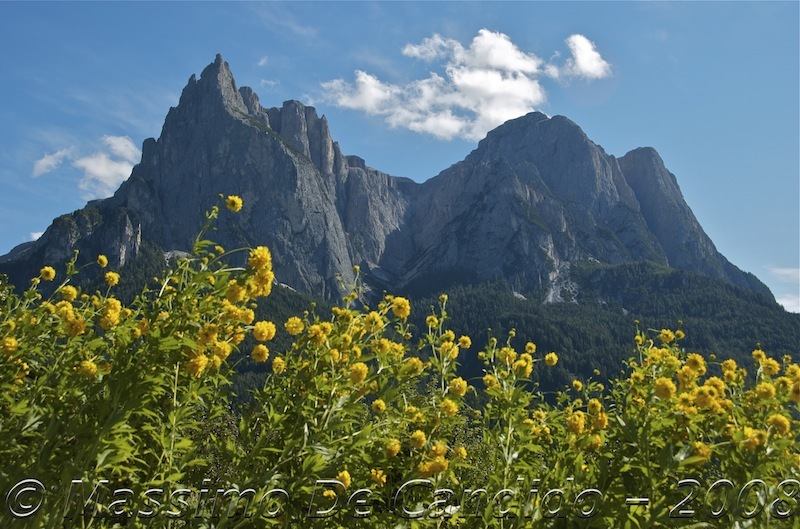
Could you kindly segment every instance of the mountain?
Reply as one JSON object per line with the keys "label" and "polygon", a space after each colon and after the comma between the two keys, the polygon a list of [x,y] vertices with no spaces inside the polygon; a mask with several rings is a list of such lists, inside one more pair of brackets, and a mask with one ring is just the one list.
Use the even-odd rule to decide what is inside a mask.
{"label": "mountain", "polygon": [[296,101],[287,101],[279,108],[264,108],[251,88],[237,86],[227,63],[218,55],[199,77],[191,76],[177,106],[168,111],[159,139],[144,140],[141,161],[111,198],[89,202],[84,209],[57,218],[39,240],[19,246],[0,259],[0,270],[21,286],[43,265],[67,261],[77,248],[87,261],[99,253],[106,254],[114,268],[130,266],[144,255],[169,255],[190,249],[203,220],[202,213],[214,204],[219,193],[241,195],[245,205],[240,213],[221,212],[218,232],[211,237],[227,248],[264,244],[272,249],[277,280],[303,292],[333,300],[343,293],[338,278],[351,282],[353,265],[360,265],[373,289],[430,291],[447,282],[505,281],[513,291],[552,302],[574,298],[579,286],[571,270],[588,262],[614,266],[645,261],[707,277],[771,297],[768,288],[755,277],[740,270],[718,252],[684,200],[676,181],[653,148],[635,149],[617,160],[593,142],[568,118],[535,112],[507,122],[489,133],[466,158],[423,183],[389,175],[367,166],[362,158],[342,155],[325,117]]}

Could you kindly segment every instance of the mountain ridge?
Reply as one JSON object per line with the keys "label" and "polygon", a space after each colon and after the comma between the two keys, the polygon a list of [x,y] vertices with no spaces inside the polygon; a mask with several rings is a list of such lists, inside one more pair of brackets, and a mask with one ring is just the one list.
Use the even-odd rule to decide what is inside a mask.
{"label": "mountain ridge", "polygon": [[122,267],[137,256],[145,240],[166,251],[188,251],[203,219],[200,213],[213,205],[218,193],[242,195],[245,206],[237,215],[222,212],[215,238],[227,248],[264,243],[272,249],[277,279],[297,289],[333,300],[344,291],[339,281],[353,282],[353,265],[361,266],[374,289],[396,290],[425,278],[457,271],[477,280],[505,279],[516,292],[546,292],[549,302],[561,299],[554,285],[569,285],[569,266],[586,260],[612,264],[649,261],[701,274],[771,296],[767,287],[751,274],[738,269],[716,250],[683,198],[676,180],[653,148],[636,148],[619,159],[609,155],[568,118],[533,112],[496,127],[462,160],[421,184],[370,168],[360,156],[344,156],[333,138],[326,117],[297,101],[285,101],[281,107],[264,108],[252,88],[238,87],[228,65],[219,54],[197,78],[192,74],[176,107],[169,109],[159,138],[144,140],[141,160],[113,196],[56,219],[38,241],[18,246],[0,259],[0,269],[19,285],[41,266],[69,259],[76,248],[84,255],[107,254],[113,267]]}

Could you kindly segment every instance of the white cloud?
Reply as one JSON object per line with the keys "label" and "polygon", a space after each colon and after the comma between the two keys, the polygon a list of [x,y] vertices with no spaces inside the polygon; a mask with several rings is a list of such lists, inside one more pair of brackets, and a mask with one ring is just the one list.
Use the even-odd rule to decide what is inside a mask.
{"label": "white cloud", "polygon": [[268,57],[265,55],[266,56],[262,56],[257,62],[257,66],[262,67],[263,67],[267,64],[268,60]]}
{"label": "white cloud", "polygon": [[800,284],[800,268],[769,267],[769,273],[776,279],[783,282],[796,283]]}
{"label": "white cloud", "polygon": [[31,232],[30,237],[32,238],[29,240],[33,241],[35,241],[37,240],[42,236],[44,232],[42,231],[38,232]]}
{"label": "white cloud", "polygon": [[588,79],[597,79],[610,75],[610,68],[590,41],[581,35],[573,35],[567,41],[573,56],[561,67],[544,61],[535,54],[520,50],[506,34],[481,29],[467,48],[455,40],[435,34],[418,44],[407,44],[402,51],[403,55],[430,63],[442,63],[444,76],[432,71],[427,78],[400,85],[383,82],[374,75],[361,70],[356,71],[353,84],[339,78],[322,84],[326,99],[341,107],[364,111],[371,115],[382,116],[391,127],[400,127],[446,139],[458,137],[473,140],[481,139],[490,130],[507,121],[534,110],[546,101],[546,93],[539,81],[540,76],[553,77],[578,76]]}
{"label": "white cloud", "polygon": [[597,50],[595,44],[584,36],[579,34],[576,34],[569,37],[566,42],[571,51],[572,55],[564,69],[567,73],[589,79],[600,79],[609,76],[611,72],[610,64],[605,61]]}
{"label": "white cloud", "polygon": [[785,295],[777,297],[776,301],[784,307],[787,311],[796,313],[800,313],[800,294],[796,294],[794,295]]}
{"label": "white cloud", "polygon": [[111,195],[130,174],[134,164],[139,160],[141,153],[130,138],[126,136],[104,136],[103,141],[105,149],[77,159],[72,162],[73,166],[83,171],[84,175],[78,184],[84,199],[106,198]]}
{"label": "white cloud", "polygon": [[36,178],[42,175],[50,172],[56,169],[64,160],[70,156],[72,152],[72,148],[64,148],[52,154],[46,154],[41,158],[35,161],[32,172],[32,177]]}

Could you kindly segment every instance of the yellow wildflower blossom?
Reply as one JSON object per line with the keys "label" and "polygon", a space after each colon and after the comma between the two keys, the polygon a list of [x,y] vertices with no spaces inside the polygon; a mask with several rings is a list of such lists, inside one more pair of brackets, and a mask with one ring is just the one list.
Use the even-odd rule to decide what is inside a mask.
{"label": "yellow wildflower blossom", "polygon": [[667,400],[671,399],[674,395],[676,391],[676,387],[672,379],[664,377],[659,377],[655,382],[654,387],[655,393],[658,397],[662,399]]}
{"label": "yellow wildflower blossom", "polygon": [[76,369],[76,373],[81,376],[87,378],[91,378],[95,377],[98,371],[98,367],[93,361],[89,360],[83,360]]}
{"label": "yellow wildflower blossom", "polygon": [[426,434],[420,430],[416,430],[410,437],[410,443],[412,447],[416,449],[420,449],[424,447],[427,441]]}
{"label": "yellow wildflower blossom", "polygon": [[466,393],[468,386],[466,381],[462,377],[458,377],[451,380],[449,386],[449,392],[458,397],[463,397]]}
{"label": "yellow wildflower blossom", "polygon": [[379,415],[383,414],[386,410],[386,403],[381,399],[376,399],[371,406],[372,411],[376,414]]}
{"label": "yellow wildflower blossom", "polygon": [[109,287],[112,287],[118,284],[121,276],[117,273],[112,271],[108,271],[104,276],[104,280]]}
{"label": "yellow wildflower blossom", "polygon": [[242,199],[238,196],[234,195],[230,195],[225,199],[225,204],[227,209],[233,212],[237,212],[241,210],[243,205]]}
{"label": "yellow wildflower blossom", "polygon": [[544,361],[545,359],[545,364],[551,367],[556,365],[558,361],[558,357],[555,352],[550,352],[545,356]]}
{"label": "yellow wildflower blossom", "polygon": [[273,361],[272,366],[272,370],[274,374],[279,375],[285,371],[286,367],[286,363],[281,357],[276,357]]}
{"label": "yellow wildflower blossom", "polygon": [[251,358],[255,361],[260,363],[264,362],[268,359],[269,355],[269,349],[262,344],[257,344],[253,349],[251,353]]}
{"label": "yellow wildflower blossom", "polygon": [[448,398],[445,398],[440,405],[440,409],[443,415],[447,417],[451,417],[455,416],[458,411],[458,405],[452,400]]}
{"label": "yellow wildflower blossom", "polygon": [[349,488],[352,482],[350,474],[347,470],[343,470],[337,474],[336,479],[343,484],[345,489]]}
{"label": "yellow wildflower blossom", "polygon": [[288,319],[284,325],[284,327],[290,335],[295,336],[301,333],[304,328],[304,325],[301,319],[295,316],[293,316]]}
{"label": "yellow wildflower blossom", "polygon": [[404,321],[409,317],[411,308],[409,300],[403,297],[394,297],[392,300],[392,311],[395,316],[400,319]]}
{"label": "yellow wildflower blossom", "polygon": [[393,438],[388,440],[385,446],[385,454],[387,458],[391,458],[396,456],[400,452],[401,444],[399,440]]}
{"label": "yellow wildflower blossom", "polygon": [[52,281],[55,277],[56,274],[55,269],[49,266],[44,266],[46,267],[41,268],[40,273],[41,278],[46,281]]}
{"label": "yellow wildflower blossom", "polygon": [[358,384],[362,383],[365,379],[368,373],[368,369],[367,365],[362,362],[358,362],[351,366],[349,376],[351,380],[354,384]]}

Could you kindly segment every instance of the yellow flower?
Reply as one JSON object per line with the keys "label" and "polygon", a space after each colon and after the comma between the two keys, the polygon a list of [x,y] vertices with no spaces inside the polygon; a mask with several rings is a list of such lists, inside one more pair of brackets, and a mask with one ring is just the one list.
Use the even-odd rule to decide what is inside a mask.
{"label": "yellow flower", "polygon": [[451,380],[449,386],[449,392],[458,397],[463,397],[466,393],[468,386],[466,381],[462,377],[458,377]]}
{"label": "yellow flower", "polygon": [[414,449],[420,449],[424,447],[427,441],[426,434],[420,430],[416,430],[410,437],[410,443]]}
{"label": "yellow flower", "polygon": [[247,264],[255,270],[270,270],[272,267],[272,259],[271,254],[268,248],[263,246],[259,246],[254,249],[250,250],[248,257]]}
{"label": "yellow flower", "polygon": [[43,280],[48,281],[52,281],[55,277],[56,274],[55,269],[49,266],[44,266],[40,271],[40,275]]}
{"label": "yellow flower", "polygon": [[737,367],[738,367],[734,359],[728,359],[724,361],[723,361],[721,365],[722,370],[724,373],[736,371]]}
{"label": "yellow flower", "polygon": [[427,327],[432,329],[434,328],[438,328],[439,324],[439,321],[437,317],[433,315],[431,315],[426,318],[426,323]]}
{"label": "yellow flower", "polygon": [[222,363],[223,359],[218,356],[214,356],[210,357],[208,362],[208,366],[207,368],[213,371],[218,370]]}
{"label": "yellow flower", "polygon": [[793,402],[800,402],[800,382],[796,382],[792,387],[789,394],[790,398]]}
{"label": "yellow flower", "polygon": [[251,358],[255,361],[260,363],[264,362],[268,359],[269,355],[269,349],[262,344],[257,344],[253,349],[251,353]]}
{"label": "yellow flower", "polygon": [[293,316],[288,319],[284,325],[285,328],[290,335],[295,336],[301,333],[304,328],[304,325],[301,319],[295,316]]}
{"label": "yellow flower", "polygon": [[609,422],[608,415],[604,412],[600,412],[592,421],[591,425],[593,430],[603,430],[607,428]]}
{"label": "yellow flower", "polygon": [[662,329],[659,335],[659,338],[663,343],[668,344],[675,340],[675,334],[670,330],[666,329]]}
{"label": "yellow flower", "polygon": [[752,357],[757,361],[760,363],[764,361],[766,359],[766,355],[764,351],[760,349],[756,349],[752,351]]}
{"label": "yellow flower", "polygon": [[676,391],[676,387],[671,378],[661,377],[656,380],[654,385],[655,393],[658,397],[664,400],[668,400],[672,398]]}
{"label": "yellow flower", "polygon": [[584,431],[586,419],[585,418],[585,414],[579,410],[572,413],[567,419],[567,426],[568,430],[574,434],[579,435]]}
{"label": "yellow flower", "polygon": [[240,211],[243,205],[243,201],[239,196],[233,195],[229,195],[225,202],[226,207],[231,211],[236,212]]}
{"label": "yellow flower", "polygon": [[424,363],[420,359],[416,357],[412,357],[407,359],[403,364],[403,371],[413,376],[421,374],[424,369]]}
{"label": "yellow flower", "polygon": [[687,356],[686,365],[687,366],[698,375],[703,376],[706,372],[706,365],[705,360],[700,354],[693,353]]}
{"label": "yellow flower", "polygon": [[384,486],[386,483],[386,476],[383,470],[377,469],[370,469],[370,479],[374,482],[380,487]]}
{"label": "yellow flower", "polygon": [[678,340],[680,340],[684,338],[685,337],[685,333],[682,330],[678,329],[675,333],[675,338]]}
{"label": "yellow flower", "polygon": [[91,378],[95,377],[98,371],[98,367],[93,361],[89,360],[83,360],[76,369],[77,374],[83,377],[87,378]]}
{"label": "yellow flower", "polygon": [[189,373],[198,379],[200,377],[206,368],[208,363],[208,357],[204,353],[200,352],[195,354],[188,362],[186,368]]}
{"label": "yellow flower", "polygon": [[[587,409],[591,414],[595,415],[599,413],[602,409],[602,404],[597,398],[593,398],[588,401],[587,405]],[[537,410],[538,412],[543,413],[541,410]]]}
{"label": "yellow flower", "polygon": [[286,368],[286,364],[284,360],[280,357],[276,357],[273,361],[272,366],[272,370],[274,374],[279,375],[284,372]]}
{"label": "yellow flower", "polygon": [[231,279],[228,284],[225,295],[226,299],[231,303],[235,303],[243,301],[245,297],[246,291],[245,287],[238,284],[236,280]]}
{"label": "yellow flower", "polygon": [[96,262],[101,268],[105,268],[108,264],[108,260],[106,256],[102,254],[100,254],[97,258]]}
{"label": "yellow flower", "polygon": [[352,482],[350,474],[347,470],[343,470],[337,474],[336,479],[343,484],[345,488],[349,488]]}
{"label": "yellow flower", "polygon": [[11,355],[17,351],[19,347],[19,343],[16,338],[12,337],[7,337],[3,339],[2,348],[3,352],[7,355]]}
{"label": "yellow flower", "polygon": [[470,337],[464,335],[459,338],[458,343],[460,348],[464,349],[468,349],[471,347],[472,343]]}
{"label": "yellow flower", "polygon": [[323,497],[330,500],[334,500],[337,496],[336,492],[331,489],[326,489],[323,493]]}
{"label": "yellow flower", "polygon": [[198,338],[200,343],[205,344],[211,343],[217,340],[218,331],[218,327],[216,324],[206,323],[200,330],[198,333]]}
{"label": "yellow flower", "polygon": [[490,389],[495,387],[498,386],[498,382],[495,376],[491,374],[486,374],[482,379],[486,389]]}
{"label": "yellow flower", "polygon": [[693,446],[694,450],[694,455],[704,458],[705,461],[700,462],[700,464],[704,464],[709,461],[712,453],[712,449],[706,444],[699,441],[695,441]]}
{"label": "yellow flower", "polygon": [[267,321],[260,321],[255,324],[253,330],[253,336],[257,341],[264,342],[272,340],[275,336],[276,332],[276,328],[273,322]]}
{"label": "yellow flower", "polygon": [[742,442],[744,448],[749,450],[753,450],[766,441],[766,432],[749,427],[745,426],[744,429],[744,438]]}
{"label": "yellow flower", "polygon": [[108,286],[112,287],[118,284],[120,279],[120,276],[117,272],[110,271],[105,274],[104,279]]}
{"label": "yellow flower", "polygon": [[536,344],[532,342],[527,342],[525,348],[525,352],[531,355],[533,355],[536,351]]}
{"label": "yellow flower", "polygon": [[64,300],[70,302],[74,301],[77,297],[78,292],[76,288],[70,285],[66,285],[60,289],[60,294]]}
{"label": "yellow flower", "polygon": [[789,419],[782,415],[778,414],[773,414],[766,421],[767,425],[773,427],[778,435],[785,435],[789,433],[791,429],[791,423]]}
{"label": "yellow flower", "polygon": [[448,448],[446,442],[440,440],[434,443],[429,452],[428,457],[434,458],[437,457],[442,457],[447,454]]}
{"label": "yellow flower", "polygon": [[512,365],[516,359],[517,355],[516,351],[512,347],[505,346],[498,351],[497,356],[501,363],[508,365]]}
{"label": "yellow flower", "polygon": [[394,315],[398,318],[402,320],[406,320],[410,314],[411,309],[409,300],[403,297],[396,297],[392,299],[392,311]]}
{"label": "yellow flower", "polygon": [[558,357],[555,352],[550,352],[544,358],[546,365],[551,366],[549,367],[555,366],[558,361]]}
{"label": "yellow flower", "polygon": [[370,333],[380,331],[378,330],[382,329],[385,323],[383,317],[379,313],[375,311],[371,311],[365,316],[364,321],[364,327],[366,331]]}
{"label": "yellow flower", "polygon": [[349,376],[351,380],[354,384],[358,384],[362,383],[365,379],[368,373],[368,369],[367,365],[362,362],[358,362],[351,366]]}
{"label": "yellow flower", "polygon": [[775,396],[776,392],[775,386],[768,382],[762,382],[757,385],[755,389],[757,395],[760,399],[767,400],[771,399]]}
{"label": "yellow flower", "polygon": [[572,382],[572,386],[574,390],[578,392],[582,391],[583,387],[583,383],[579,380],[573,380]]}
{"label": "yellow flower", "polygon": [[212,344],[212,350],[215,356],[219,357],[221,360],[225,360],[229,356],[232,351],[232,347],[230,343],[226,342],[216,342]]}
{"label": "yellow flower", "polygon": [[372,403],[371,408],[372,410],[375,414],[380,415],[384,413],[386,409],[386,403],[381,399],[377,399]]}
{"label": "yellow flower", "polygon": [[440,409],[443,415],[447,417],[451,417],[455,416],[458,411],[458,406],[455,402],[448,398],[445,398],[440,405]]}
{"label": "yellow flower", "polygon": [[778,362],[772,358],[766,358],[761,364],[763,371],[767,374],[771,376],[777,375],[780,371],[780,366]]}
{"label": "yellow flower", "polygon": [[396,456],[400,452],[401,444],[399,440],[393,438],[388,440],[385,446],[385,454],[387,458],[391,458]]}
{"label": "yellow flower", "polygon": [[459,446],[454,449],[453,452],[456,458],[462,459],[466,459],[467,457],[467,451],[463,446]]}

